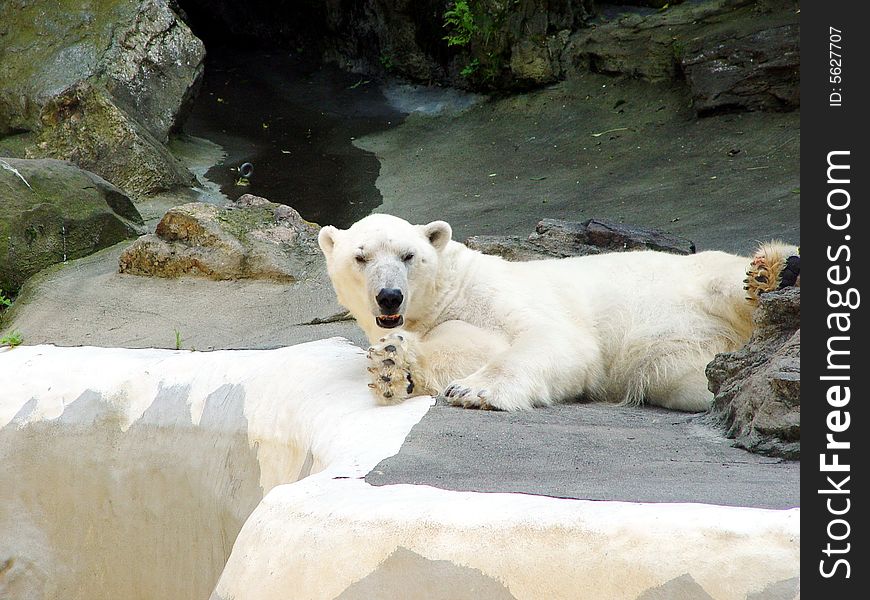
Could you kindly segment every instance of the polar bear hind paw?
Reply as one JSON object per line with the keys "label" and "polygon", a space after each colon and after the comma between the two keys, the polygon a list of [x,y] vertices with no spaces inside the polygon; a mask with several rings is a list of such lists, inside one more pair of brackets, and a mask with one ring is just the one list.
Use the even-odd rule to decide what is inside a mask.
{"label": "polar bear hind paw", "polygon": [[747,294],[746,299],[753,304],[757,304],[760,294],[781,288],[782,284],[799,285],[799,257],[797,248],[777,241],[761,244],[753,257],[746,273],[747,277],[744,281],[744,288]]}
{"label": "polar bear hind paw", "polygon": [[368,384],[373,391],[379,403],[385,405],[397,404],[411,396],[415,388],[415,384],[411,374],[411,361],[404,343],[404,338],[398,334],[391,334],[380,340],[378,344],[368,349],[367,356],[372,363],[368,370],[372,376],[372,382]]}

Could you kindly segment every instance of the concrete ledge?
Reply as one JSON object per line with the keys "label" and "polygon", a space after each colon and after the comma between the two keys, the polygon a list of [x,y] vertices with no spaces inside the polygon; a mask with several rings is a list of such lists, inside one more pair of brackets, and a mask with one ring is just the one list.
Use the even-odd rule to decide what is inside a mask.
{"label": "concrete ledge", "polygon": [[418,398],[395,407],[376,406],[368,390],[363,351],[339,338],[274,350],[200,352],[39,346],[0,350],[0,586],[0,597],[87,599],[129,597],[275,600],[289,598],[583,598],[656,600],[660,598],[791,599],[798,595],[799,509],[773,510],[695,504],[596,502],[520,494],[459,492],[418,485],[370,486],[363,478],[383,459],[397,453],[409,431],[428,411],[433,399]]}
{"label": "concrete ledge", "polygon": [[[799,509],[778,511],[693,504],[642,504],[569,500],[521,494],[496,494],[445,491],[426,486],[400,485],[373,487],[360,480],[331,481],[317,476],[296,484],[276,487],[262,501],[242,529],[212,600],[242,599],[275,600],[287,598],[290,589],[297,598],[438,598],[467,599],[492,597],[525,599],[576,598],[624,600],[645,598],[746,600],[765,590],[781,588],[789,594],[756,596],[768,600],[796,598],[798,589],[799,559]],[[426,572],[441,574],[436,589],[427,588]],[[479,595],[479,589],[499,590],[501,595]],[[650,595],[655,588],[664,587],[665,596]]]}

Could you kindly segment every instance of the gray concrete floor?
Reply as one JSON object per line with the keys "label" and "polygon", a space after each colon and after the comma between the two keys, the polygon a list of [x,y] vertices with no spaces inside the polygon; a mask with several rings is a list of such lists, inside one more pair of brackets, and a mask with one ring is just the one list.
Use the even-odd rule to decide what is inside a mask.
{"label": "gray concrete floor", "polygon": [[453,490],[487,492],[516,492],[565,498],[643,502],[689,502],[782,509],[799,506],[799,463],[755,455],[734,447],[717,430],[705,424],[701,416],[648,407],[627,407],[598,403],[576,403],[517,413],[470,410],[437,404],[410,433],[399,454],[382,461],[365,479],[374,485],[419,484]]}

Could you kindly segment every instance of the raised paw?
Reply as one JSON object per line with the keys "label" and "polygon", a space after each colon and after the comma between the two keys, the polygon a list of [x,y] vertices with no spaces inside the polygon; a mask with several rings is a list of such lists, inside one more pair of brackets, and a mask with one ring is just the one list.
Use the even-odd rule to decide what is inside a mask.
{"label": "raised paw", "polygon": [[370,348],[367,355],[372,364],[367,369],[372,375],[372,382],[368,384],[375,394],[379,402],[386,405],[398,403],[411,396],[415,388],[415,384],[411,373],[412,357],[408,351],[403,335],[393,333],[383,338],[374,346]]}

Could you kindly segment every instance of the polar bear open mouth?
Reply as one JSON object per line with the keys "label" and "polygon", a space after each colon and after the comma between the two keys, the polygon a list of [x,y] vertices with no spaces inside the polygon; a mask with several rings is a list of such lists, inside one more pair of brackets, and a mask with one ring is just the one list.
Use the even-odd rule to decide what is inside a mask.
{"label": "polar bear open mouth", "polygon": [[403,321],[403,316],[399,314],[393,315],[381,315],[376,317],[376,321],[377,325],[383,328],[394,328],[402,325]]}

